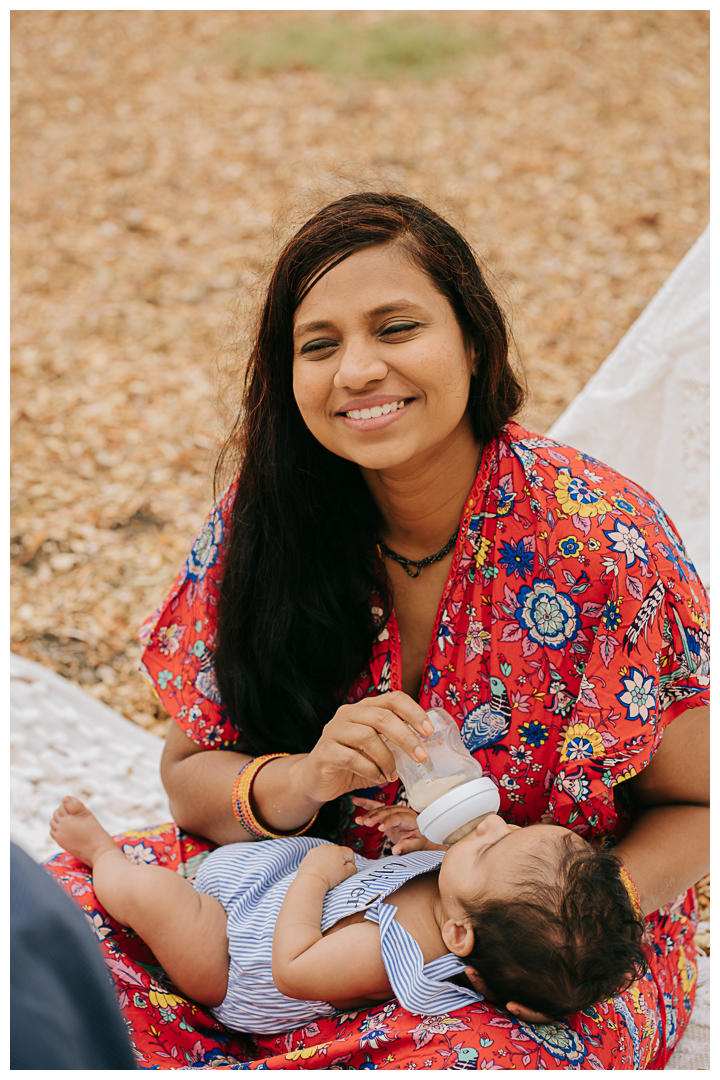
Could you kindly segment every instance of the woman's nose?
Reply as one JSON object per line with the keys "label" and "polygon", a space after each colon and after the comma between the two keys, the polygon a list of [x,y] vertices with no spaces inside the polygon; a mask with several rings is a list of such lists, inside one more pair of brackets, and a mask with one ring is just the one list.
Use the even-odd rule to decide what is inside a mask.
{"label": "woman's nose", "polygon": [[337,388],[360,389],[371,382],[380,381],[386,377],[388,370],[387,365],[375,351],[373,342],[359,341],[348,342],[342,351],[339,366],[334,378],[334,384]]}

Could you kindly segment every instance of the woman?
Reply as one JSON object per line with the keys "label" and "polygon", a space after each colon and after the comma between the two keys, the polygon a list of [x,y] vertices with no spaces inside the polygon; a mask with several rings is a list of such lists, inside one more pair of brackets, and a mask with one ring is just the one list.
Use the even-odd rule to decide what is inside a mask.
{"label": "woman", "polygon": [[67,855],[53,860],[53,870],[88,908],[115,974],[142,1066],[359,1068],[659,1068],[686,1026],[695,990],[693,884],[707,870],[709,841],[707,597],[669,521],[648,493],[583,454],[530,434],[512,421],[523,395],[508,363],[504,319],[466,243],[450,225],[421,204],[400,195],[353,195],[323,209],[291,239],[274,270],[249,367],[237,440],[241,455],[238,478],[213,510],[168,598],[144,628],[144,671],[173,717],[161,770],[178,828],[129,834],[137,857],[194,871],[208,845],[307,832],[338,840],[372,857],[383,853],[383,832],[367,823],[348,793],[388,805],[404,799],[383,735],[415,753],[426,707],[442,705],[456,717],[464,741],[499,784],[504,819],[521,825],[546,815],[622,855],[649,920],[653,956],[649,975],[625,994],[561,1025],[537,1026],[480,1004],[441,1019],[412,1016],[396,1005],[325,1020],[284,1037],[251,1039],[221,1029],[206,1012],[177,998],[147,954],[92,904],[91,880]]}

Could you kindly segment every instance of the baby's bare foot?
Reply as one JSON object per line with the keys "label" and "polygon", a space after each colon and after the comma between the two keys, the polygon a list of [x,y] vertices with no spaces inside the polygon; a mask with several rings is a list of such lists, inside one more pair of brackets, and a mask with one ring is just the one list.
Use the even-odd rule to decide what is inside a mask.
{"label": "baby's bare foot", "polygon": [[95,816],[80,800],[73,796],[66,796],[54,814],[50,826],[51,837],[70,854],[92,867],[100,854],[107,850],[120,851],[108,832],[102,827]]}

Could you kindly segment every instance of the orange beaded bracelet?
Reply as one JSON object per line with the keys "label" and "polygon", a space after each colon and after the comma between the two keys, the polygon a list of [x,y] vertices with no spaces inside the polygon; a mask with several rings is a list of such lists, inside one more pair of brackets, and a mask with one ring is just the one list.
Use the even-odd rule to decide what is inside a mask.
{"label": "orange beaded bracelet", "polygon": [[234,781],[232,791],[232,804],[235,817],[245,830],[260,839],[279,839],[285,836],[298,836],[306,832],[313,824],[317,817],[317,812],[313,817],[303,828],[294,832],[281,834],[272,832],[259,823],[253,811],[251,803],[251,792],[253,783],[260,769],[272,759],[290,755],[286,753],[274,753],[250,759],[237,775]]}
{"label": "orange beaded bracelet", "polygon": [[619,871],[621,880],[630,898],[634,913],[639,920],[643,918],[640,906],[639,895],[638,891],[627,870],[622,866]]}

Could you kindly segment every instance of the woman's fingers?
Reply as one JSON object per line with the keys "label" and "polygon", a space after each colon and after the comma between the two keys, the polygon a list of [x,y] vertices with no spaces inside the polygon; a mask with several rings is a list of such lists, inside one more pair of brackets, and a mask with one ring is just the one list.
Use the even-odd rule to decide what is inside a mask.
{"label": "woman's fingers", "polygon": [[392,692],[339,708],[332,720],[326,724],[320,739],[308,756],[303,767],[304,778],[312,797],[334,798],[337,786],[346,791],[365,786],[383,785],[397,779],[397,767],[390,744],[400,747],[417,761],[424,761],[428,756],[420,742],[417,732],[431,733],[432,727],[421,707],[403,692]]}
{"label": "woman's fingers", "polygon": [[[387,746],[385,740],[401,748],[410,756],[418,761],[425,761],[428,755],[417,736],[396,708],[401,697],[406,699],[407,695],[384,695],[380,698],[371,699],[372,704],[363,702],[353,706],[342,706],[331,724],[340,721],[347,723],[357,730],[342,731],[345,736],[342,740],[361,749],[385,768],[384,762],[385,754],[392,756],[392,752]],[[378,704],[389,698],[394,700],[386,704]]]}
{"label": "woman's fingers", "polygon": [[408,695],[401,691],[394,691],[379,696],[371,700],[374,704],[388,710],[396,715],[420,735],[427,737],[434,729],[425,711]]}
{"label": "woman's fingers", "polygon": [[379,754],[378,756],[385,759],[380,764],[368,754],[359,751],[351,746],[341,744],[335,748],[335,753],[327,756],[324,762],[324,768],[335,768],[339,771],[352,774],[370,782],[369,784],[359,784],[354,786],[375,786],[387,784],[397,777],[394,761],[391,754],[387,757]]}
{"label": "woman's fingers", "polygon": [[517,1017],[524,1022],[532,1024],[545,1024],[553,1022],[548,1017],[521,1004],[512,1001],[507,1003],[506,1008],[508,1012]]}
{"label": "woman's fingers", "polygon": [[[378,731],[384,727],[383,719],[384,711],[373,707],[365,707],[354,713],[341,709],[324,730],[323,741],[327,746],[327,752],[339,758],[344,768],[351,769],[351,760],[356,760],[353,755],[360,755],[375,765],[382,775],[376,783],[387,783],[397,777],[395,760],[391,750]],[[371,776],[366,769],[352,769],[364,776]]]}

